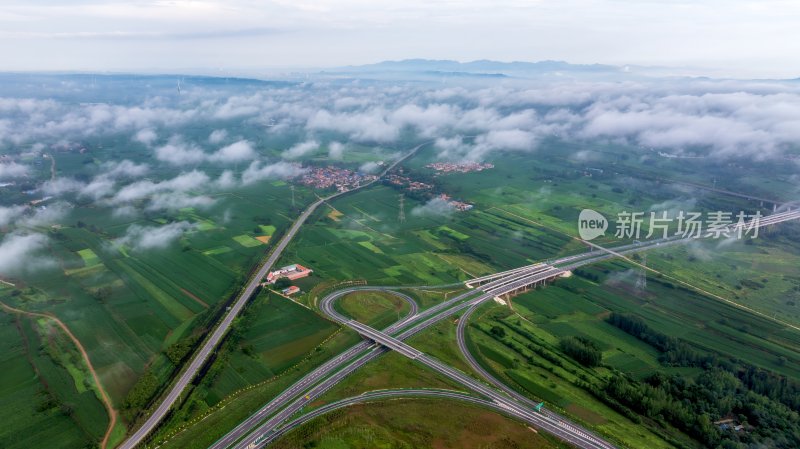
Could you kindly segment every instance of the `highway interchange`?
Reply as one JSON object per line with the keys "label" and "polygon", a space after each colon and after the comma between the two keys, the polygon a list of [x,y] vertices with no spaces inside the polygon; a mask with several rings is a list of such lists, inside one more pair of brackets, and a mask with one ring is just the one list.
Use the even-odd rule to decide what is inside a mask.
{"label": "highway interchange", "polygon": [[[353,329],[367,339],[352,347],[307,374],[212,445],[209,449],[262,447],[281,435],[309,420],[310,413],[289,421],[309,403],[365,364],[390,350],[394,350],[440,373],[482,397],[469,396],[459,392],[401,391],[375,392],[328,405],[313,411],[314,416],[349,404],[389,397],[435,395],[487,405],[551,433],[581,448],[614,448],[612,444],[549,410],[533,412],[533,402],[489,375],[470,354],[464,341],[464,327],[471,313],[487,300],[544,283],[580,266],[657,247],[691,241],[695,238],[671,237],[624,245],[611,249],[590,245],[599,250],[506,271],[468,281],[466,285],[474,289],[421,312],[413,299],[394,290],[403,287],[353,287],[333,292],[320,302],[321,311],[336,321]],[[125,449],[133,449],[145,441],[147,436],[158,426],[217,347],[262,280],[281,256],[284,250],[310,215],[322,204],[348,192],[341,192],[316,200],[300,215],[247,284],[210,335],[199,348],[161,402],[141,427],[118,447]],[[385,290],[410,303],[411,311],[406,317],[381,332],[341,315],[333,307],[333,303],[345,295],[358,290]],[[493,386],[488,385],[417,350],[402,341],[448,317],[463,311],[457,331],[459,347],[470,366]],[[787,211],[761,218],[758,228],[800,218],[800,211]],[[380,173],[379,179],[417,151],[427,143],[419,144]],[[731,225],[732,232],[742,225]]]}
{"label": "highway interchange", "polygon": [[[272,401],[254,415],[214,444],[211,449],[231,447],[232,442],[239,440],[233,447],[240,449],[262,447],[273,440],[277,433],[283,434],[306,421],[296,420],[281,427],[282,423],[301,411],[304,407],[353,372],[371,360],[392,349],[429,367],[499,405],[508,414],[530,423],[582,448],[611,448],[615,446],[551,411],[543,409],[541,413],[532,412],[533,402],[505,386],[499,392],[457,370],[453,369],[409,346],[402,341],[444,319],[466,309],[459,322],[459,326],[465,325],[470,311],[489,299],[532,285],[541,283],[584,265],[657,247],[688,242],[695,238],[669,238],[635,243],[566,257],[552,261],[548,264],[535,264],[472,280],[468,284],[487,282],[474,290],[460,295],[415,315],[411,313],[404,319],[381,332],[343,316],[333,308],[334,302],[349,293],[366,290],[391,291],[399,287],[352,287],[333,292],[320,301],[320,310],[333,319],[355,330],[377,344],[366,351],[362,342],[306,376],[287,390],[300,391],[294,386],[320,382],[304,394],[298,393],[292,403],[270,419],[256,427],[252,425],[290,401],[288,397],[282,395]],[[760,227],[800,218],[800,210],[768,216],[759,223]],[[472,366],[479,366],[466,348],[462,330],[459,334],[459,346]],[[501,383],[481,369],[476,371],[493,384]],[[393,336],[397,329],[406,329]],[[403,295],[403,300],[410,301],[408,297]]]}

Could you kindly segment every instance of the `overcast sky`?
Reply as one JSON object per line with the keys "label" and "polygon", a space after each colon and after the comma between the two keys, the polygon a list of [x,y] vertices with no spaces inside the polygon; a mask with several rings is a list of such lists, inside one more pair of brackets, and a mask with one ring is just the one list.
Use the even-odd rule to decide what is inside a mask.
{"label": "overcast sky", "polygon": [[557,59],[577,63],[638,64],[707,68],[712,75],[774,77],[800,77],[800,0],[455,0],[435,1],[413,0],[222,0],[0,0],[0,70],[94,70],[139,71],[221,70],[227,72],[281,68],[326,67],[406,58],[523,60]]}

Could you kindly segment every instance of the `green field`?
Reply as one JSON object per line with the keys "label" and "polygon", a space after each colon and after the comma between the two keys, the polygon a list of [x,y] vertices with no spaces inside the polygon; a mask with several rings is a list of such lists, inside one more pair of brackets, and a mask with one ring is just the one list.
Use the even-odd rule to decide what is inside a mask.
{"label": "green field", "polygon": [[259,227],[264,235],[268,235],[269,236],[273,235],[276,231],[276,227],[273,225],[259,225]]}
{"label": "green field", "polygon": [[86,267],[91,267],[101,263],[99,257],[95,254],[93,250],[89,248],[80,250],[76,253],[82,258],[84,262]]}
{"label": "green field", "polygon": [[475,406],[453,401],[411,399],[371,403],[353,406],[318,418],[300,427],[276,442],[273,447],[283,449],[302,447],[371,449],[375,447],[429,449],[475,449],[494,448],[545,449],[570,447],[548,435],[536,432],[524,425],[490,411]]}
{"label": "green field", "polygon": [[229,359],[211,384],[204,402],[212,407],[217,401],[241,388],[266,380],[285,371],[305,358],[319,345],[333,334],[339,328],[335,324],[320,317],[313,312],[283,297],[272,295],[260,297],[252,304],[243,318],[233,346]]}
{"label": "green field", "polygon": [[378,329],[383,329],[407,315],[410,309],[409,304],[393,295],[387,293],[367,291],[368,292],[356,292],[346,295],[338,300],[335,307],[344,315]]}
{"label": "green field", "polygon": [[[126,399],[144,373],[155,374],[159,386],[165,384],[176,368],[163,354],[171,344],[204,333],[216,311],[239,289],[244,278],[268,247],[249,236],[257,225],[277,235],[292,221],[291,201],[284,194],[289,188],[264,182],[218,195],[220,200],[211,208],[189,208],[173,211],[160,211],[132,217],[115,216],[111,209],[78,206],[70,208],[57,227],[40,229],[49,239],[48,253],[54,263],[46,268],[14,280],[18,287],[0,288],[0,301],[24,310],[51,313],[60,318],[83,344],[124,425],[135,419],[140,407],[126,408]],[[22,432],[42,420],[52,420],[53,433],[43,433],[37,443],[50,447],[82,447],[85,442],[96,442],[103,435],[108,419],[77,359],[72,356],[43,361],[38,382],[52,386],[58,395],[63,388],[65,406],[73,418],[59,425],[53,417],[59,414],[49,409],[16,415],[15,401],[34,407],[39,401],[33,388],[18,392],[30,395],[27,402],[20,398],[0,403],[0,415],[15,416],[14,428]],[[188,221],[194,228],[165,248],[143,251],[130,244],[116,247],[112,242],[125,234],[131,225],[154,229],[178,221]],[[8,430],[1,445],[20,440],[9,447],[25,447],[25,434]],[[64,163],[58,165],[69,176],[69,170],[86,170],[87,166],[64,155]],[[150,174],[155,179],[175,176],[173,171],[160,169]],[[296,201],[299,205],[310,199],[305,189],[297,189]],[[238,236],[244,236],[246,245],[232,242]],[[120,156],[136,156],[120,148]],[[68,430],[71,420],[78,430]],[[59,428],[65,436],[58,441]]]}
{"label": "green field", "polygon": [[[680,187],[640,180],[634,192],[627,179],[609,175],[588,177],[578,171],[565,170],[573,163],[547,155],[534,166],[521,156],[508,155],[496,161],[497,169],[477,174],[451,175],[437,179],[446,191],[477,205],[473,211],[435,218],[406,213],[407,221],[399,224],[396,191],[383,185],[344,197],[333,204],[341,214],[332,219],[326,211],[315,214],[289,247],[282,262],[299,262],[312,267],[320,278],[333,280],[366,279],[374,285],[404,285],[445,283],[584,250],[572,237],[578,212],[588,204],[610,216],[620,210],[645,207],[681,196]],[[672,447],[675,443],[695,447],[697,443],[672,427],[648,423],[643,426],[594,397],[577,383],[584,376],[599,385],[615,370],[640,379],[657,372],[687,376],[698,375],[699,369],[682,367],[664,368],[655,349],[603,321],[610,311],[636,312],[660,331],[683,338],[695,346],[795,377],[797,342],[788,329],[687,288],[676,288],[677,283],[667,278],[652,280],[646,296],[631,294],[632,285],[613,283],[615,276],[608,276],[612,280],[602,286],[577,276],[537,292],[533,302],[524,295],[515,300],[515,316],[486,314],[469,333],[472,347],[501,378],[618,441],[632,447]],[[787,310],[793,300],[777,299],[796,292],[792,270],[796,248],[786,249],[785,237],[773,236],[741,251],[742,244],[725,250],[728,260],[709,265],[706,272],[702,260],[694,260],[682,249],[652,252],[650,265],[667,270],[670,275],[694,284],[697,280],[724,279],[712,291],[738,301],[750,297],[755,310],[769,310],[755,301],[758,294],[768,293],[773,300],[772,311]],[[420,384],[421,372],[408,379],[391,379],[376,367],[363,375],[359,373],[325,397],[326,401],[375,388]],[[559,353],[558,339],[576,335],[600,342],[605,366],[589,371]],[[412,343],[462,369],[469,370],[452,347],[454,324],[442,323]],[[492,339],[483,320],[517,328],[514,339],[543,348],[567,368],[543,360],[526,367],[525,358],[541,359],[528,349],[514,350]],[[738,200],[708,194],[698,205],[700,209],[718,207],[748,207]],[[596,270],[604,280],[609,272],[628,277],[626,265],[607,264]],[[749,270],[732,273],[729,267],[762,251]],[[415,169],[428,160],[424,154],[408,163]],[[420,205],[412,198],[406,201],[406,212]],[[720,317],[713,323],[697,317]],[[688,270],[685,258],[697,266]],[[600,242],[619,244],[610,237]],[[713,282],[697,284],[708,289]],[[399,363],[386,357],[382,363]],[[770,273],[757,278],[762,269]]]}
{"label": "green field", "polygon": [[3,351],[2,362],[5,371],[0,381],[0,402],[6,405],[0,409],[0,417],[5,423],[0,431],[0,446],[7,448],[26,448],[39,445],[41,441],[49,441],[48,447],[59,448],[83,447],[94,444],[102,438],[108,421],[105,410],[93,391],[87,387],[80,362],[74,351],[64,352],[68,347],[55,332],[49,335],[50,341],[43,337],[39,325],[34,320],[0,312],[0,339]]}
{"label": "green field", "polygon": [[[634,378],[643,379],[655,373],[693,378],[703,372],[701,368],[663,366],[656,349],[606,322],[609,312],[631,313],[643,318],[653,329],[682,339],[698,348],[773,371],[795,379],[799,374],[795,368],[800,365],[797,333],[717,300],[655,279],[648,283],[648,290],[644,293],[633,290],[633,277],[626,280],[618,275],[628,272],[625,264],[616,262],[600,265],[587,271],[611,280],[598,284],[578,276],[560,280],[547,287],[515,297],[512,310],[494,303],[485,306],[472,317],[467,332],[470,348],[484,366],[505,382],[516,387],[536,400],[544,400],[548,407],[557,409],[629,447],[669,447],[677,442],[692,447],[700,445],[669,425],[654,423],[644,419],[644,427],[598,399],[592,391],[599,390],[613,372],[622,372]],[[411,343],[419,349],[438,357],[469,373],[454,343],[455,323],[445,322],[414,338]],[[602,352],[603,365],[593,369],[584,367],[565,355],[559,347],[559,340],[570,336],[588,338],[596,343]],[[503,330],[501,338],[492,331],[495,326]]]}
{"label": "green field", "polygon": [[356,372],[346,378],[309,405],[315,407],[370,391],[383,389],[436,388],[463,391],[463,387],[422,365],[394,352],[390,352],[370,362]]}
{"label": "green field", "polygon": [[222,425],[207,427],[209,422],[234,424],[236,419],[242,419],[256,407],[260,406],[291,381],[357,341],[356,336],[348,332],[340,332],[338,326],[306,308],[280,296],[264,293],[251,303],[226,342],[221,353],[209,370],[202,383],[196,387],[186,402],[171,418],[161,430],[158,438],[166,439],[177,429],[181,429],[193,423],[201,416],[211,415],[199,426],[193,426],[179,438],[169,440],[168,447],[205,447],[229,429]]}
{"label": "green field", "polygon": [[243,247],[250,248],[262,245],[263,243],[248,235],[239,235],[232,238]]}
{"label": "green field", "polygon": [[[577,215],[588,206],[610,217],[623,210],[649,210],[650,206],[672,202],[690,204],[698,210],[753,210],[763,207],[754,202],[691,188],[686,182],[708,182],[709,174],[720,174],[720,187],[789,199],[787,181],[770,176],[787,170],[779,165],[754,175],[742,167],[721,168],[700,160],[701,171],[672,160],[629,156],[639,150],[615,144],[578,144],[545,139],[535,153],[492,153],[493,170],[435,177],[424,165],[437,159],[430,147],[403,164],[407,174],[433,182],[437,191],[476,205],[472,211],[425,215],[425,197],[406,192],[404,221],[399,220],[399,190],[383,183],[330,201],[337,214],[324,207],[315,212],[288,247],[278,264],[301,263],[314,269],[314,276],[296,282],[304,292],[296,299],[310,309],[283,298],[261,296],[249,306],[204,377],[156,437],[162,440],[187,427],[186,431],[168,440],[167,447],[204,447],[297,378],[359,339],[312,311],[320,297],[339,281],[366,280],[371,285],[433,285],[455,283],[483,274],[586,250],[574,237]],[[643,426],[594,397],[580,381],[599,387],[615,372],[639,381],[659,372],[697,378],[702,368],[664,365],[658,350],[604,321],[611,312],[633,313],[658,332],[680,339],[694,348],[794,379],[800,378],[800,338],[790,325],[800,325],[800,224],[776,226],[755,242],[724,245],[714,243],[651,251],[647,263],[652,270],[645,293],[635,290],[636,266],[620,262],[607,263],[533,293],[514,298],[512,312],[493,304],[479,311],[468,331],[470,344],[483,363],[510,384],[631,447],[666,447],[676,442],[697,445],[671,427],[645,420]],[[33,274],[21,274],[14,288],[0,283],[0,300],[23,310],[51,313],[63,320],[85,347],[125,425],[134,425],[140,411],[179,368],[180,360],[167,357],[170,349],[199,340],[236,294],[255,266],[304,207],[322,193],[298,185],[295,193],[285,181],[267,180],[213,192],[209,207],[150,209],[135,203],[136,214],[119,214],[111,207],[96,207],[77,195],[64,197],[74,204],[54,227],[31,224],[28,230],[47,235],[50,264]],[[98,442],[108,421],[91,382],[72,349],[42,321],[10,317],[1,328],[5,346],[0,416],[9,423],[0,434],[0,447],[30,447],[30,429],[47,429],[35,443],[47,447],[80,447]],[[343,382],[322,401],[377,388],[450,385],[392,353]],[[101,172],[104,162],[123,158],[151,164],[152,156],[126,135],[86,141],[89,153],[58,153],[58,176],[83,179]],[[406,306],[390,296],[360,293],[342,300],[341,311],[380,328],[406,313]],[[463,370],[470,371],[454,347],[454,323],[448,319],[411,342]],[[143,251],[133,242],[118,245],[131,227],[157,228],[183,222],[189,230],[165,246]],[[581,367],[560,351],[559,340],[578,336],[598,342],[604,364],[594,368]],[[230,131],[257,141],[259,155],[273,157],[295,142],[297,136],[270,136],[248,124],[231,124]],[[350,143],[341,165],[356,169],[363,163],[389,160],[397,149]],[[137,406],[128,405],[133,386],[152,374],[157,383]],[[155,165],[147,176],[154,183],[175,177],[183,168]],[[409,291],[425,308],[443,299],[441,293]],[[311,156],[314,164],[330,164],[324,145]],[[222,175],[224,168],[200,163],[212,180]],[[49,168],[33,168],[32,179],[48,179]],[[313,438],[335,447],[338,437],[320,434]],[[186,129],[186,135],[206,139],[206,129]],[[0,202],[30,200],[20,190]],[[492,335],[492,325],[505,329],[507,342]],[[591,152],[590,163],[568,156],[578,152]],[[602,244],[621,244],[610,235],[597,240]],[[746,306],[750,311],[724,304],[724,299]],[[382,420],[375,428],[389,428]]]}

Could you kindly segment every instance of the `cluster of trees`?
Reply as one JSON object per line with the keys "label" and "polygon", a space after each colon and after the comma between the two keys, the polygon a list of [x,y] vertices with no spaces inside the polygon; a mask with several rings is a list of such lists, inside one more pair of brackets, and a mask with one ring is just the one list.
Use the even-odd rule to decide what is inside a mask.
{"label": "cluster of trees", "polygon": [[188,336],[171,345],[165,350],[165,354],[172,364],[178,367],[180,364],[193,349],[198,340],[198,336]]}
{"label": "cluster of trees", "polygon": [[[658,373],[640,381],[618,374],[610,379],[601,395],[608,403],[629,415],[631,410],[657,421],[669,423],[701,441],[709,447],[731,449],[754,447],[759,445],[778,448],[800,448],[800,384],[784,376],[750,365],[735,359],[722,359],[715,355],[698,350],[682,340],[659,333],[648,326],[639,317],[612,313],[608,322],[659,350],[661,362],[668,365],[699,367],[704,371],[694,378],[683,376],[668,376]],[[739,431],[718,428],[713,422],[726,417],[732,417],[743,426]]]}
{"label": "cluster of trees", "polygon": [[[800,447],[800,419],[798,413],[775,401],[751,391],[734,374],[718,369],[709,369],[695,378],[680,376],[667,376],[657,373],[642,381],[637,381],[618,374],[610,379],[604,390],[613,406],[627,408],[656,421],[668,423],[701,441],[708,447],[727,449],[742,449],[752,447],[770,447],[787,449]],[[722,429],[713,422],[731,416],[741,427],[738,431],[732,428]]]}
{"label": "cluster of trees", "polygon": [[583,337],[575,337],[571,336],[560,339],[559,345],[562,351],[582,365],[590,367],[599,366],[602,360],[602,353],[596,344],[590,340]]}
{"label": "cluster of trees", "polygon": [[457,239],[453,237],[448,233],[441,233],[440,236],[450,239],[454,244],[457,253],[466,254],[485,262],[492,263],[494,259],[490,255],[483,253],[476,249],[470,244],[465,241]]}
{"label": "cluster of trees", "polygon": [[659,359],[662,364],[671,366],[698,367],[706,369],[719,369],[730,373],[740,380],[748,389],[777,401],[795,410],[800,411],[800,382],[779,374],[752,365],[736,359],[724,359],[712,353],[698,350],[689,344],[677,338],[667,336],[650,328],[637,316],[612,313],[607,320],[611,324],[656,348],[661,353]]}
{"label": "cluster of trees", "polygon": [[158,378],[152,371],[148,370],[140,377],[126,396],[122,405],[122,414],[128,421],[132,421],[134,417],[138,414],[140,410],[147,406],[159,389],[160,385]]}
{"label": "cluster of trees", "polygon": [[101,229],[96,226],[96,225],[92,224],[88,224],[88,225],[84,222],[80,220],[76,222],[76,227],[81,229],[85,228],[87,229],[93,233],[98,233],[98,234],[102,233]]}
{"label": "cluster of trees", "polygon": [[752,366],[748,366],[743,369],[738,371],[737,376],[747,388],[757,393],[778,401],[796,411],[800,411],[800,383],[778,374]]}
{"label": "cluster of trees", "polygon": [[661,354],[659,358],[660,362],[669,366],[688,366],[709,368],[715,366],[729,365],[727,361],[722,360],[714,354],[698,351],[688,344],[677,338],[668,336],[659,332],[655,331],[645,324],[643,320],[637,316],[621,314],[614,312],[607,318],[608,322],[640,340],[656,348]]}
{"label": "cluster of trees", "polygon": [[574,269],[574,274],[578,276],[594,282],[598,282],[601,280],[600,279],[599,275],[590,272],[582,269],[576,269],[575,271]]}

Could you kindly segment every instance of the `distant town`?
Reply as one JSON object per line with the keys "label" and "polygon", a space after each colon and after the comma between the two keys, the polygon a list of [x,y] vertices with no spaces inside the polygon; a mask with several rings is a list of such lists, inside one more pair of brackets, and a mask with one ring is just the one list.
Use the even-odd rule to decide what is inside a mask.
{"label": "distant town", "polygon": [[412,180],[410,177],[403,175],[401,171],[400,173],[393,173],[389,174],[386,178],[389,183],[395,186],[401,187],[406,189],[410,191],[420,191],[431,190],[435,187],[431,184],[430,184]]}
{"label": "distant town", "polygon": [[424,166],[438,172],[438,174],[447,173],[462,173],[477,172],[494,168],[494,165],[490,163],[481,163],[471,162],[461,163],[439,162],[435,162]]}
{"label": "distant town", "polygon": [[321,168],[313,168],[308,174],[301,176],[300,183],[304,185],[320,189],[327,189],[334,188],[340,192],[347,191],[378,179],[376,175],[358,173],[351,170],[329,166]]}
{"label": "distant town", "polygon": [[391,173],[386,176],[386,182],[391,186],[401,190],[409,192],[419,200],[427,200],[437,198],[444,200],[457,211],[467,211],[472,209],[474,205],[461,201],[453,200],[451,196],[445,193],[438,193],[435,184],[415,180],[401,169],[396,172]]}
{"label": "distant town", "polygon": [[471,210],[474,206],[471,204],[455,200],[452,199],[449,195],[442,193],[438,197],[443,200],[447,202],[447,203],[458,211],[466,211]]}

